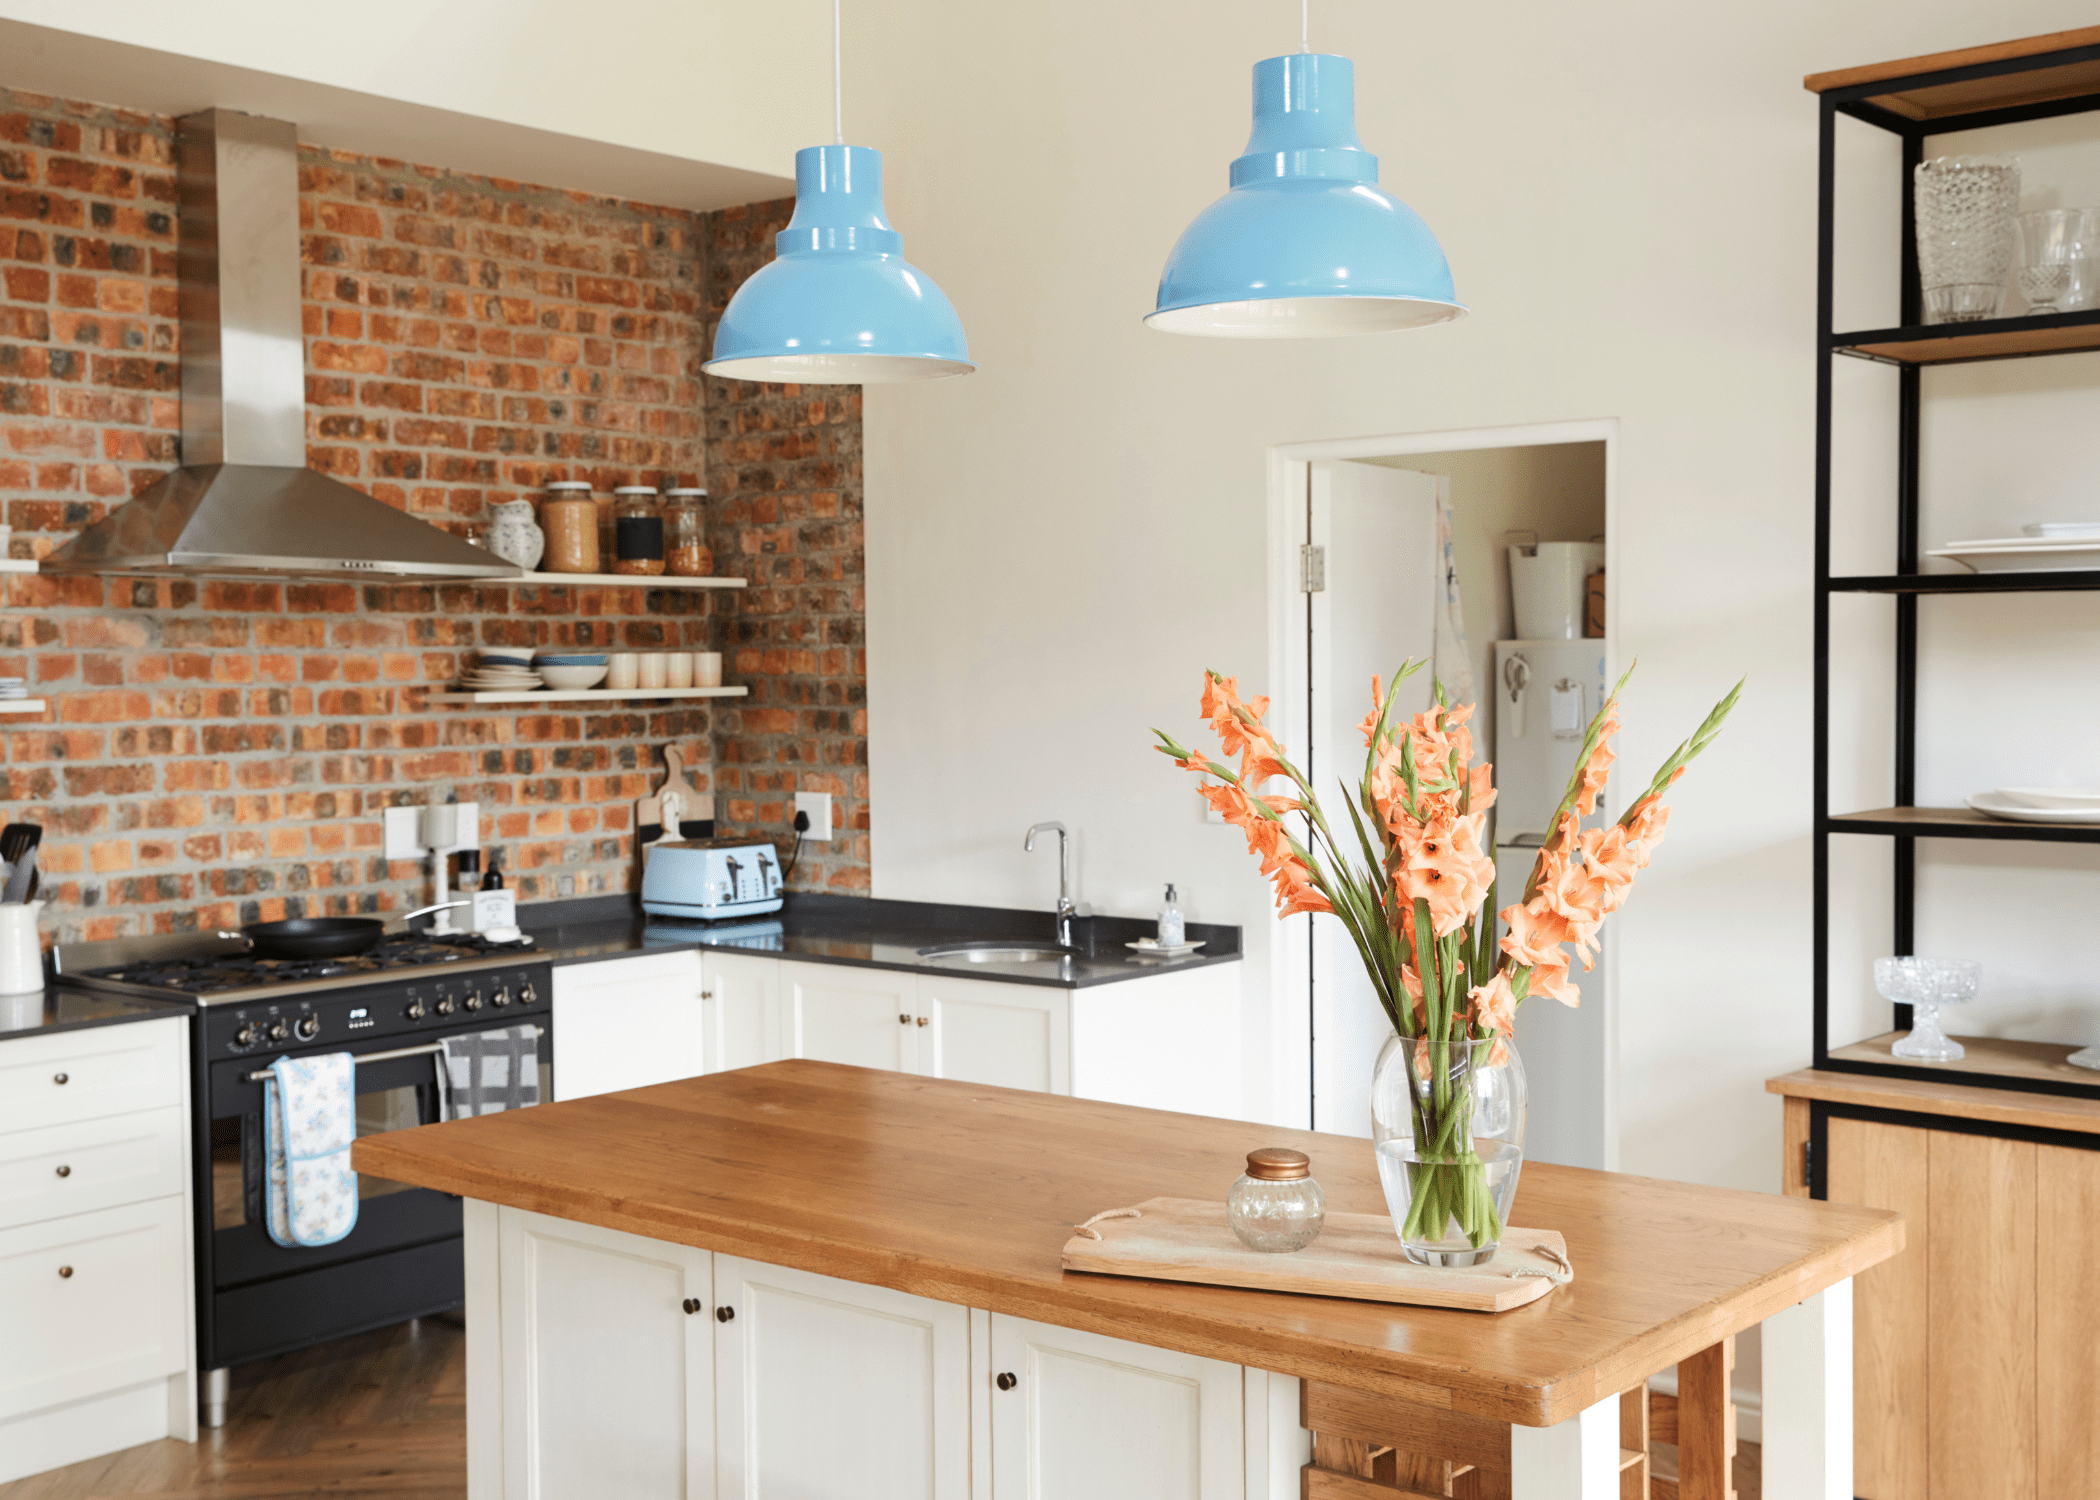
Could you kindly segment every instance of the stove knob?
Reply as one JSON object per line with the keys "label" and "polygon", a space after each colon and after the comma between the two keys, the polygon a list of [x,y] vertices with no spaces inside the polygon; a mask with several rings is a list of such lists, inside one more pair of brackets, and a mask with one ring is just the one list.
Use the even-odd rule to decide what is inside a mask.
{"label": "stove knob", "polygon": [[296,1036],[302,1040],[311,1040],[316,1037],[320,1028],[320,1023],[316,1017],[309,1015],[301,1018],[296,1024],[295,1029]]}
{"label": "stove knob", "polygon": [[281,1019],[272,1023],[268,1030],[268,1038],[274,1042],[282,1042],[288,1038],[290,1030],[287,1022]]}
{"label": "stove knob", "polygon": [[260,1038],[260,1030],[254,1023],[248,1023],[243,1025],[235,1035],[234,1040],[236,1046],[247,1047],[255,1044]]}
{"label": "stove knob", "polygon": [[409,1004],[405,1011],[406,1018],[412,1020],[420,1020],[427,1014],[426,1008],[422,1000],[416,999]]}
{"label": "stove knob", "polygon": [[465,1009],[471,1012],[483,1008],[484,1002],[482,995],[478,991],[470,994],[464,1002]]}
{"label": "stove knob", "polygon": [[440,999],[436,1004],[435,1011],[439,1016],[448,1016],[453,1014],[456,1008],[456,1004],[450,997]]}
{"label": "stove knob", "polygon": [[521,987],[520,993],[518,998],[521,1005],[530,1005],[538,999],[534,985],[530,981],[526,981]]}
{"label": "stove knob", "polygon": [[493,998],[493,1004],[498,1007],[506,1007],[511,1004],[511,995],[508,986],[499,986]]}

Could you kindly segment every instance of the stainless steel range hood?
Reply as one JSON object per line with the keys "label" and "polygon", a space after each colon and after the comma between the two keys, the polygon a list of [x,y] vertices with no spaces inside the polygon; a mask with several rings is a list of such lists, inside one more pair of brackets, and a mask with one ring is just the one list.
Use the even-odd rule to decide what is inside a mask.
{"label": "stainless steel range hood", "polygon": [[518,568],[305,465],[305,392],[296,131],[290,123],[213,109],[178,120],[182,466],[42,561],[43,573],[353,578],[378,575],[438,579],[515,578]]}

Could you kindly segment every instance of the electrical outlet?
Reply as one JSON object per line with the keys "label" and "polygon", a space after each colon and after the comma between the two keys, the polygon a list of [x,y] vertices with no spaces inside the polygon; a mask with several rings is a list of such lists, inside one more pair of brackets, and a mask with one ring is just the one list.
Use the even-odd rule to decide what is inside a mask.
{"label": "electrical outlet", "polygon": [[832,811],[831,794],[798,792],[795,799],[795,811],[807,815],[809,826],[802,836],[809,841],[829,841],[832,837]]}

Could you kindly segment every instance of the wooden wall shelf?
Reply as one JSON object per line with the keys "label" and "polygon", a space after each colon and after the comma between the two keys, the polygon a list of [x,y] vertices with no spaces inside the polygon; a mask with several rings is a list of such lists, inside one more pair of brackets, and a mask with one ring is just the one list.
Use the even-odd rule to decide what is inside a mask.
{"label": "wooden wall shelf", "polygon": [[40,570],[40,564],[34,559],[0,558],[0,574],[37,574]]}
{"label": "wooden wall shelf", "polygon": [[0,714],[40,714],[46,711],[49,702],[42,698],[25,698],[14,700],[0,700]]}
{"label": "wooden wall shelf", "polygon": [[733,698],[746,696],[750,690],[745,686],[689,688],[555,690],[547,689],[516,691],[432,691],[425,700],[432,703],[465,703],[487,705],[519,705],[677,699]]}
{"label": "wooden wall shelf", "polygon": [[2025,823],[1994,818],[1967,808],[1892,807],[1830,816],[1829,832],[1836,833],[1898,836],[2093,843],[2100,842],[2100,823]]}
{"label": "wooden wall shelf", "polygon": [[[1965,128],[1975,128],[1971,117],[2012,111],[2045,112],[2100,93],[2100,56],[2082,54],[2100,53],[2100,27],[2087,27],[2001,43],[1810,75],[1803,82],[1810,92],[1839,95],[1844,103],[1863,105],[1928,133],[1950,129],[1949,121],[1966,120]],[[2064,54],[2039,67],[2030,61],[2051,54]]]}
{"label": "wooden wall shelf", "polygon": [[1894,1056],[1893,1045],[1909,1033],[1894,1031],[1829,1052],[1832,1063],[1863,1062],[1907,1070],[1913,1078],[1923,1073],[1958,1084],[1975,1074],[2018,1081],[2024,1086],[2055,1091],[2066,1086],[2100,1096],[2100,1071],[2070,1065],[2065,1059],[2080,1049],[2077,1045],[2022,1041],[2002,1038],[1961,1036],[1954,1037],[1966,1050],[1964,1058],[1944,1063],[1922,1063]]}
{"label": "wooden wall shelf", "polygon": [[533,572],[494,581],[518,585],[569,587],[621,587],[695,589],[742,589],[748,586],[747,579],[724,577],[694,577],[666,574],[653,575],[587,574]]}
{"label": "wooden wall shelf", "polygon": [[1834,352],[1896,365],[1951,364],[2083,352],[2100,349],[2100,311],[2081,311],[2032,317],[2001,318],[1957,325],[1917,325],[1831,335]]}

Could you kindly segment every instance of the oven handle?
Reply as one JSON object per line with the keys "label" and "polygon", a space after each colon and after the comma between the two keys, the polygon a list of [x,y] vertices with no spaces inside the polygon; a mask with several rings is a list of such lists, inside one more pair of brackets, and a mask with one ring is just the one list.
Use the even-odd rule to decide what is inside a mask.
{"label": "oven handle", "polygon": [[[392,1060],[414,1056],[436,1054],[442,1050],[442,1042],[358,1055],[353,1058],[354,1063],[362,1063]],[[247,1082],[262,1082],[273,1076],[268,1069],[244,1074]],[[532,1030],[535,1038],[542,1037],[546,1034],[545,1028],[534,1026]]]}

